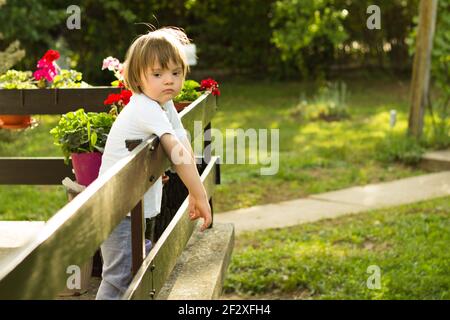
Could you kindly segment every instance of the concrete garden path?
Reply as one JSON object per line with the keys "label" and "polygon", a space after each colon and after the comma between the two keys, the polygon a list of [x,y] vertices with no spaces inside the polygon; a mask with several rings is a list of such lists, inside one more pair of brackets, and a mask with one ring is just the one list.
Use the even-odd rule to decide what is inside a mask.
{"label": "concrete garden path", "polygon": [[327,218],[335,218],[346,214],[357,213],[380,208],[412,203],[424,200],[450,195],[450,171],[443,171],[389,182],[349,188],[336,191],[313,195],[306,198],[265,205],[257,206],[214,214],[214,222],[223,223],[233,223],[237,234],[247,231],[252,231],[273,228],[282,228]]}

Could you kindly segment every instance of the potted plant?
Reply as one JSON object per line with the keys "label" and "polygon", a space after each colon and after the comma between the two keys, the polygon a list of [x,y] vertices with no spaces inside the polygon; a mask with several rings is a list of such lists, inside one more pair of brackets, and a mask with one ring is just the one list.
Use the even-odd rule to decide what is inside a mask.
{"label": "potted plant", "polygon": [[[0,76],[0,88],[5,89],[30,89],[37,88],[34,82],[31,71],[26,71],[8,70],[6,73]],[[17,129],[24,128],[28,127],[31,123],[31,115],[0,115],[0,127],[7,129]]]}
{"label": "potted plant", "polygon": [[61,147],[67,164],[70,156],[72,160],[72,165],[74,169],[77,182],[82,185],[87,186],[98,177],[99,170],[101,163],[101,158],[106,142],[107,136],[116,117],[113,115],[105,112],[99,113],[90,112],[86,113],[83,108],[76,111],[64,114],[57,125],[49,132],[53,135],[55,144]]}
{"label": "potted plant", "polygon": [[178,112],[182,111],[185,108],[199,97],[201,96],[203,92],[207,91],[211,91],[213,95],[218,96],[220,95],[219,87],[218,83],[214,80],[210,78],[202,80],[200,84],[193,80],[186,80],[181,91],[179,95],[174,98],[174,105]]}
{"label": "potted plant", "polygon": [[59,59],[60,55],[58,51],[50,49],[44,55],[37,63],[37,70],[32,74],[37,83],[37,87],[44,89],[45,88],[71,88],[90,87],[86,82],[82,81],[82,73],[75,70],[69,69],[61,69],[55,61]]}
{"label": "potted plant", "polygon": [[193,80],[185,80],[182,88],[179,94],[173,99],[175,107],[177,110],[179,112],[189,105],[191,103],[201,96],[201,94],[199,90],[200,89],[200,85],[197,81]]}
{"label": "potted plant", "polygon": [[[32,89],[63,88],[73,88],[88,87],[89,85],[81,80],[83,75],[75,70],[70,70],[62,69],[56,64],[56,60],[60,57],[59,52],[55,50],[48,50],[41,59],[37,62],[37,69],[33,74],[29,71],[25,71],[9,70],[0,77],[0,89]],[[31,115],[1,115],[0,122],[1,127],[11,129],[28,127],[31,123]]]}

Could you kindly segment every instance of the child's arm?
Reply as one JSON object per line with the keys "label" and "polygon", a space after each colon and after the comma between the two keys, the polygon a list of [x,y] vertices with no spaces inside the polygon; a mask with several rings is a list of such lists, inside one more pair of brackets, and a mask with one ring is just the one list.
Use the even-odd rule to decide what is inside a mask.
{"label": "child's arm", "polygon": [[[192,219],[196,219],[196,217],[198,214],[198,209],[196,209],[196,202],[195,197],[191,194],[190,193],[188,197],[189,205],[189,214],[191,218]],[[185,136],[180,139],[180,140],[186,148],[190,153],[193,159],[194,158],[195,160],[195,156],[190,142],[186,136]]]}
{"label": "child's arm", "polygon": [[[194,153],[190,142],[188,138],[186,136],[182,136],[179,140],[185,147],[189,152],[192,157],[193,158],[195,159]],[[175,171],[175,166],[173,165],[172,164],[170,170]]]}
{"label": "child's arm", "polygon": [[173,164],[177,173],[187,188],[191,197],[195,198],[195,203],[196,213],[190,216],[195,219],[201,217],[205,220],[201,228],[202,232],[210,225],[212,220],[211,215],[211,209],[208,200],[206,190],[201,182],[200,178],[193,155],[192,150],[188,150],[184,144],[172,134],[163,134],[160,138],[161,143],[164,150]]}

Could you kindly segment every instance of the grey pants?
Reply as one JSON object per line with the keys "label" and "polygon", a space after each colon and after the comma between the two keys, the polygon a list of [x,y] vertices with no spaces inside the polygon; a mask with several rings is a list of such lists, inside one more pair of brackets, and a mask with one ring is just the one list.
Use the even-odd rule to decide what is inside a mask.
{"label": "grey pants", "polygon": [[[127,289],[132,279],[131,226],[131,221],[130,217],[126,217],[114,230],[108,238],[101,246],[101,250],[103,263],[102,280],[96,296],[96,300],[116,300],[120,299]],[[151,242],[146,239],[146,253],[147,255],[151,248]]]}

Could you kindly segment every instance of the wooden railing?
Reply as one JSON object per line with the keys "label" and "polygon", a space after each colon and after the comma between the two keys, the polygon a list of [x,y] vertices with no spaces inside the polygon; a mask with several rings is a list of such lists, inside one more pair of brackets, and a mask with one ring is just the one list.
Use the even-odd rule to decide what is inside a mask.
{"label": "wooden railing", "polygon": [[[175,215],[144,261],[144,248],[142,196],[170,164],[155,135],[138,145],[128,156],[120,161],[60,210],[47,222],[42,230],[27,244],[0,261],[0,299],[52,299],[64,288],[68,277],[67,268],[72,265],[80,266],[92,257],[101,244],[128,213],[132,212],[133,257],[135,276],[123,299],[150,299],[155,297],[166,280],[192,233],[195,223],[189,220],[186,212],[188,204],[185,198]],[[0,158],[0,184],[60,184],[63,178],[71,175],[70,167],[63,165],[63,158]],[[206,93],[180,113],[183,124],[191,134],[191,140],[195,141],[194,121],[201,121],[203,130],[207,130],[217,108],[215,97]],[[202,180],[212,205],[215,184],[219,182],[219,173],[218,158],[208,155],[200,166]],[[13,169],[18,169],[22,174],[13,176],[7,173]],[[11,113],[10,109],[3,111],[0,103],[0,114]],[[44,107],[40,114],[45,114],[49,108]],[[82,106],[72,106],[75,109]]]}

